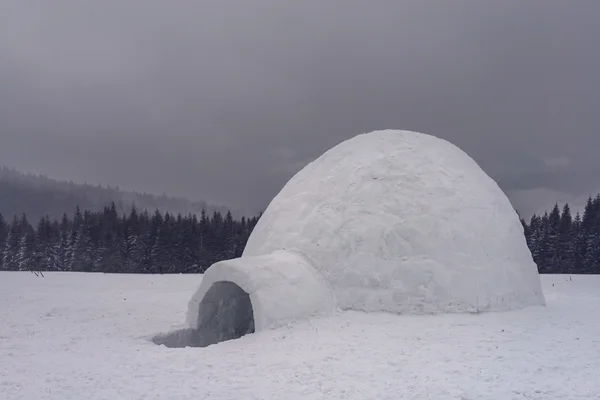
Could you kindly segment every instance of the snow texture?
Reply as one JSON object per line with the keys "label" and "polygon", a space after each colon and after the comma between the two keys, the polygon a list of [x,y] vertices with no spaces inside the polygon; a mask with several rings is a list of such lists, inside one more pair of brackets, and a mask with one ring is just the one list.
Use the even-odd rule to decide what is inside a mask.
{"label": "snow texture", "polygon": [[453,144],[433,136],[414,132],[387,130],[360,135],[335,146],[295,175],[272,201],[251,235],[239,265],[249,257],[262,256],[282,250],[301,255],[331,284],[338,307],[344,310],[375,311],[414,314],[449,312],[475,312],[509,310],[545,303],[537,269],[527,245],[519,218],[505,194],[474,160]]}
{"label": "snow texture", "polygon": [[149,338],[166,328],[181,328],[185,315],[184,307],[203,277],[186,275],[148,275],[61,273],[47,273],[43,279],[26,272],[0,272],[0,400],[162,400],[166,399],[189,400],[209,399],[228,400],[310,399],[513,400],[598,400],[600,389],[598,374],[600,367],[600,276],[541,276],[548,305],[501,313],[398,316],[388,313],[341,312],[333,316],[300,321],[276,329],[266,330],[204,348],[173,349],[153,344]]}
{"label": "snow texture", "polygon": [[297,319],[332,314],[334,301],[331,296],[332,292],[327,283],[310,265],[307,260],[299,255],[283,251],[276,251],[269,255],[228,260],[217,263],[207,270],[198,290],[189,302],[187,319],[188,327],[199,328],[208,317],[220,308],[218,303],[226,301],[227,293],[221,293],[221,298],[217,297],[206,299],[206,295],[215,284],[222,282],[232,282],[249,294],[253,309],[255,329],[257,331],[268,328],[275,328],[293,321]]}

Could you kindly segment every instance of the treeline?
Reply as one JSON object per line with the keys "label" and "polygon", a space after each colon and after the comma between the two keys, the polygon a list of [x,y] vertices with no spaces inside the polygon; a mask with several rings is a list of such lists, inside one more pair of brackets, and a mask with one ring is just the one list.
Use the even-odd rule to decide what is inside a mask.
{"label": "treeline", "polygon": [[561,211],[557,203],[550,212],[545,213],[541,216],[533,215],[529,223],[522,219],[527,242],[540,273],[550,273],[561,274],[565,273],[580,274],[600,274],[600,193],[595,199],[589,198],[586,204],[583,215],[578,212],[573,216],[569,205],[565,204]]}
{"label": "treeline", "polygon": [[[76,210],[72,218],[64,214],[60,221],[44,217],[33,228],[25,214],[8,222],[0,215],[0,270],[25,271],[72,271],[118,273],[202,273],[215,262],[240,256],[259,217],[234,219],[229,211],[224,215],[217,211],[209,215],[203,211],[199,217],[191,214],[186,216],[174,215],[157,211],[150,215],[147,211],[139,212],[134,208],[126,215],[120,215],[114,203],[98,212]],[[567,203],[561,210],[558,205],[541,216],[533,215],[528,223],[522,218],[526,240],[540,273],[600,274],[600,193],[595,199],[589,198],[583,214],[572,215],[570,207]]]}
{"label": "treeline", "polygon": [[217,211],[209,215],[204,211],[199,215],[177,216],[157,211],[151,215],[146,211],[138,212],[134,207],[128,215],[120,215],[114,203],[98,212],[76,210],[72,218],[64,214],[60,221],[44,217],[33,228],[25,214],[8,222],[0,215],[0,270],[19,271],[71,271],[117,273],[202,273],[214,262],[241,256],[249,236],[259,217],[235,220],[229,211],[224,215]]}

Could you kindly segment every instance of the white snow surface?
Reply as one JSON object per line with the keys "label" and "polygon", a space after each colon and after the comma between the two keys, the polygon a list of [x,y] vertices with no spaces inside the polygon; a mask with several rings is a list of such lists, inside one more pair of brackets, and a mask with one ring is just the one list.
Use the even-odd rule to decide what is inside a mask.
{"label": "white snow surface", "polygon": [[288,399],[535,400],[597,400],[600,396],[600,323],[600,276],[541,276],[548,305],[500,313],[426,315],[415,316],[384,313],[340,312],[330,317],[300,321],[277,329],[267,330],[204,348],[171,349],[153,344],[149,339],[156,333],[179,326],[185,315],[185,305],[200,283],[198,275],[148,276],[69,273],[49,273],[42,279],[28,273],[0,272],[0,400],[109,400]]}
{"label": "white snow surface", "polygon": [[544,298],[537,269],[526,243],[521,223],[509,200],[493,179],[486,174],[474,160],[453,144],[430,135],[407,131],[384,130],[359,135],[334,147],[296,174],[271,202],[251,235],[242,257],[267,255],[275,251],[284,250],[302,254],[332,286],[338,307],[343,310],[380,311],[414,314],[452,312],[502,311],[543,304]]}

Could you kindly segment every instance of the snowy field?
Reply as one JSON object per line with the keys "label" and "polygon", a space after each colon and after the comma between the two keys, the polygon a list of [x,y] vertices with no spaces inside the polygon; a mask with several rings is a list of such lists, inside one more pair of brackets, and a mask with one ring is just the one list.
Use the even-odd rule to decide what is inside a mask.
{"label": "snowy field", "polygon": [[548,307],[500,314],[421,316],[368,315],[352,312],[251,335],[238,340],[203,348],[171,349],[156,345],[150,340],[154,334],[180,328],[185,318],[186,306],[201,278],[197,276],[147,276],[51,273],[42,278],[26,273],[0,272],[0,400],[191,399],[416,399],[505,400],[600,399],[600,276],[590,276],[542,276]]}

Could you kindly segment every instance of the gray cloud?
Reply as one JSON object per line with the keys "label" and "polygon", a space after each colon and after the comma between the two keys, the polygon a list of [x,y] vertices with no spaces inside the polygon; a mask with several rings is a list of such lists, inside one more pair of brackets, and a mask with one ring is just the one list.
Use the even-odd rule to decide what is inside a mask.
{"label": "gray cloud", "polygon": [[63,178],[207,199],[235,207],[261,209],[293,173],[331,146],[357,134],[381,128],[409,129],[430,133],[451,140],[473,156],[500,184],[524,215],[537,210],[554,193],[560,202],[592,193],[600,187],[597,151],[600,146],[600,54],[595,43],[600,34],[600,5],[594,2],[532,1],[452,1],[406,2],[322,1],[282,2],[273,0],[195,1],[124,0],[86,1],[5,0],[0,6],[0,157],[2,163]]}

